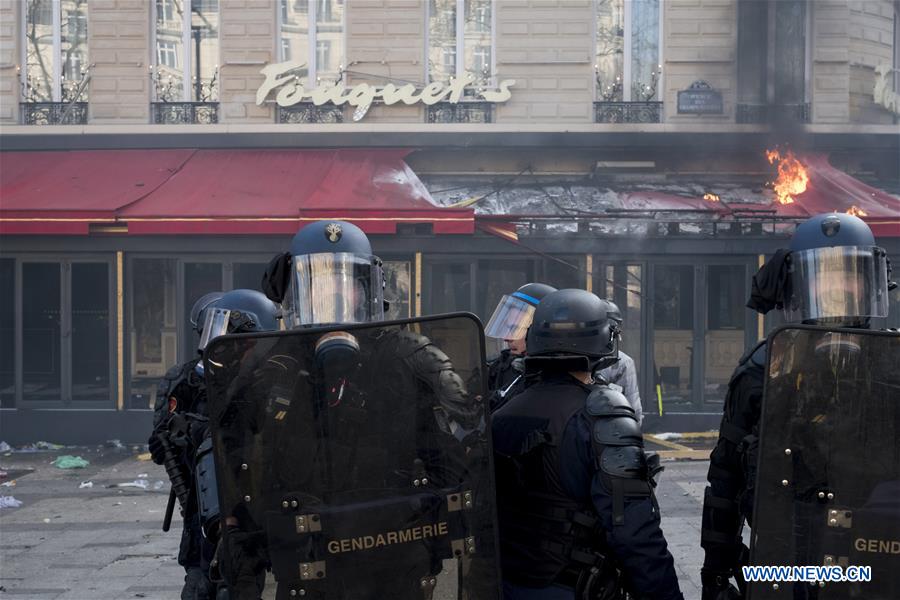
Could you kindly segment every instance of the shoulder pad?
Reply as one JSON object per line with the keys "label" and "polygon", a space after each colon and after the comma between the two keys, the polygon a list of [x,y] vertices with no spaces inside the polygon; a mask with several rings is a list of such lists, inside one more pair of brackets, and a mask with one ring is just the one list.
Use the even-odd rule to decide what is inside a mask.
{"label": "shoulder pad", "polygon": [[640,426],[633,416],[619,416],[597,419],[594,423],[592,433],[595,443],[606,446],[643,446],[643,439]]}
{"label": "shoulder pad", "polygon": [[585,402],[585,407],[588,414],[592,416],[615,416],[619,415],[630,416],[634,417],[634,410],[629,403],[627,399],[622,393],[617,391],[606,385],[594,385]]}
{"label": "shoulder pad", "polygon": [[417,351],[431,344],[431,342],[427,337],[409,330],[403,330],[395,333],[392,341],[396,343],[396,352],[399,357],[407,357],[413,354]]}
{"label": "shoulder pad", "polygon": [[622,447],[609,447],[604,450],[600,458],[600,467],[602,472],[612,476],[633,479],[642,479],[646,477],[646,458],[642,448],[635,446],[624,446]]}
{"label": "shoulder pad", "polygon": [[743,365],[749,362],[748,366],[765,367],[767,360],[767,345],[766,340],[762,340],[753,348],[740,359],[739,364]]}

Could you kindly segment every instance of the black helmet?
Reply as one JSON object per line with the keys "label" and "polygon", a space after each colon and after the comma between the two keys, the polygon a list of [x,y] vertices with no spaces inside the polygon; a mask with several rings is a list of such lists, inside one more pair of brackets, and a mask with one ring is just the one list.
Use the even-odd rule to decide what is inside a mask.
{"label": "black helmet", "polygon": [[531,323],[535,308],[545,296],[558,290],[554,287],[541,283],[529,283],[522,286],[511,294],[502,297],[490,319],[485,327],[485,335],[499,340],[516,340],[524,338],[527,330]]}
{"label": "black helmet", "polygon": [[237,289],[224,294],[201,311],[198,320],[202,324],[199,350],[203,350],[211,339],[225,334],[270,331],[279,329],[280,308],[259,291],[247,289]]}
{"label": "black helmet", "polygon": [[587,358],[584,370],[592,371],[612,363],[618,358],[618,341],[621,318],[618,308],[613,304],[587,291],[578,289],[563,289],[549,294],[543,298],[535,310],[533,321],[526,337],[527,357],[526,362],[532,358],[571,356]]}
{"label": "black helmet", "polygon": [[858,217],[843,213],[829,213],[815,216],[800,224],[791,239],[783,306],[786,321],[853,326],[865,325],[870,317],[887,317],[889,283],[887,253],[876,245],[874,236],[866,223]]}

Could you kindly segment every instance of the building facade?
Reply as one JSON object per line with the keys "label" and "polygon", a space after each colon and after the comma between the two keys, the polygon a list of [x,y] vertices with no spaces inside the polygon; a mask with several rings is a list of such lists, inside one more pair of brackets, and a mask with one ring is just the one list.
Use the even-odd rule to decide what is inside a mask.
{"label": "building facade", "polygon": [[[0,0],[0,332],[0,412],[4,439],[55,434],[60,441],[83,439],[99,418],[123,439],[139,439],[148,425],[156,381],[169,366],[194,355],[186,314],[194,300],[210,290],[258,286],[262,268],[306,219],[341,216],[365,225],[386,263],[393,318],[466,309],[486,320],[502,294],[529,280],[590,289],[619,303],[626,316],[625,350],[635,358],[651,427],[715,426],[730,373],[739,357],[775,324],[743,308],[753,273],[806,215],[823,210],[862,211],[891,255],[900,255],[899,138],[900,5],[889,0]],[[794,151],[809,180],[783,205],[773,183],[791,162],[766,160],[766,150]],[[373,164],[367,179],[354,189],[334,182]]]}

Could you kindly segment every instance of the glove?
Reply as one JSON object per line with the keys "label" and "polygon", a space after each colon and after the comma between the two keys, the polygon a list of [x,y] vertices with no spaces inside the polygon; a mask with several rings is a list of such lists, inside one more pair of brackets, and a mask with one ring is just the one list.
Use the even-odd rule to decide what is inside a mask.
{"label": "glove", "polygon": [[729,581],[733,573],[729,570],[715,570],[707,568],[701,568],[702,600],[741,600],[742,596],[741,592]]}
{"label": "glove", "polygon": [[260,598],[265,579],[264,575],[266,564],[259,542],[259,534],[243,531],[239,527],[229,526],[226,533],[222,538],[217,549],[217,556],[218,566],[224,579],[227,584],[232,600],[256,600]]}
{"label": "glove", "polygon": [[156,465],[164,465],[164,447],[162,442],[159,438],[155,430],[151,435],[148,441],[148,449],[151,455],[152,460]]}

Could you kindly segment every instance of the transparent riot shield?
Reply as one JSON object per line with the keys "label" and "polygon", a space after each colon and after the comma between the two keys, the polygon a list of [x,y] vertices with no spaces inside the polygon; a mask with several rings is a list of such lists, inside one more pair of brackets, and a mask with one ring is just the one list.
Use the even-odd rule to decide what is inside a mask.
{"label": "transparent riot shield", "polygon": [[[777,330],[768,339],[768,364],[761,423],[755,507],[751,543],[751,564],[758,565],[842,567],[848,576],[847,567],[871,566],[871,582],[829,581],[839,570],[814,571],[814,581],[767,581],[750,584],[750,598],[791,598],[893,600],[900,598],[900,334],[890,332],[793,326]],[[789,576],[798,579],[810,574],[795,571]]]}
{"label": "transparent riot shield", "polygon": [[276,598],[356,599],[488,599],[499,598],[493,474],[485,384],[483,330],[474,315],[457,314],[410,320],[260,334],[223,336],[210,343],[205,355],[210,415],[222,518],[229,525],[224,543],[237,550],[247,569],[270,568],[277,583]]}

